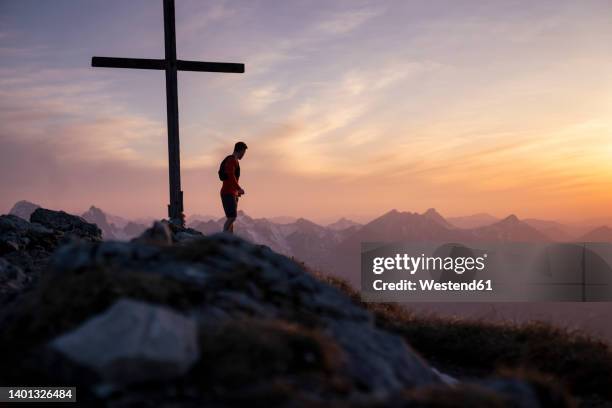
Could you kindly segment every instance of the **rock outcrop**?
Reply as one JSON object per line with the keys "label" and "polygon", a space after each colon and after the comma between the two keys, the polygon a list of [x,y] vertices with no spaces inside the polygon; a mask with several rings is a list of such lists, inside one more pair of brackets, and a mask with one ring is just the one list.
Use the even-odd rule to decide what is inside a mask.
{"label": "rock outcrop", "polygon": [[31,214],[32,223],[12,214],[0,216],[0,268],[4,271],[0,280],[0,305],[4,303],[36,281],[47,264],[50,256],[58,246],[73,239],[85,240],[94,242],[101,241],[100,231],[95,225],[86,223],[83,219],[60,211],[54,211],[38,208]]}
{"label": "rock outcrop", "polygon": [[32,213],[30,218],[30,222],[39,224],[54,230],[59,231],[68,237],[73,237],[93,241],[98,241],[102,239],[102,232],[96,224],[88,223],[84,218],[69,214],[63,211],[56,211],[39,208]]}
{"label": "rock outcrop", "polygon": [[2,215],[0,218],[0,255],[20,251],[25,251],[35,249],[53,250],[57,246],[59,235],[54,231],[38,223],[30,223],[14,215]]}

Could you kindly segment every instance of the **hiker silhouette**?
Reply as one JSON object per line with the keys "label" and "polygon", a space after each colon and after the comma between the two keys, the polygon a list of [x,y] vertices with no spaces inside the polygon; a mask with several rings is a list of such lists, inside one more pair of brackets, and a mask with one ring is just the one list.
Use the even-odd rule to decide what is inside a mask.
{"label": "hiker silhouette", "polygon": [[223,182],[220,194],[222,205],[227,219],[224,224],[223,232],[233,233],[233,228],[237,215],[237,206],[239,197],[245,194],[244,189],[239,185],[240,171],[239,161],[244,157],[247,147],[244,142],[237,142],[234,147],[233,153],[225,157],[221,163],[218,171],[219,177]]}

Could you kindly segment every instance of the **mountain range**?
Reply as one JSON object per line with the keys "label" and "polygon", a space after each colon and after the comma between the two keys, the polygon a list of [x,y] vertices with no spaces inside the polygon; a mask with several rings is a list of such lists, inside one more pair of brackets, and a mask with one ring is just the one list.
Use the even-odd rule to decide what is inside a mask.
{"label": "mountain range", "polygon": [[[93,206],[79,216],[88,222],[96,224],[102,231],[102,235],[105,240],[129,240],[141,234],[154,220],[154,218],[137,220],[132,221],[119,216],[107,214],[102,210]],[[29,221],[31,215],[36,209],[42,206],[25,200],[20,200],[11,209],[9,213]]]}
{"label": "mountain range", "polygon": [[[252,218],[241,210],[235,225],[236,234],[252,242],[266,245],[278,252],[303,262],[314,268],[333,273],[350,279],[358,266],[361,242],[389,241],[400,241],[407,242],[426,241],[553,242],[577,241],[612,242],[612,229],[606,226],[593,227],[563,224],[559,222],[535,219],[521,220],[513,214],[501,220],[485,213],[470,216],[446,218],[431,208],[422,213],[392,210],[363,225],[345,218],[324,226],[303,218],[280,217],[270,218]],[[134,221],[107,213],[92,205],[88,210],[80,215],[86,221],[97,224],[106,240],[128,240],[142,233],[152,220],[143,219]],[[210,234],[221,231],[225,219],[212,216],[195,214],[187,218],[187,225],[205,234]],[[20,201],[14,205],[10,213],[26,219],[39,205],[26,201]]]}

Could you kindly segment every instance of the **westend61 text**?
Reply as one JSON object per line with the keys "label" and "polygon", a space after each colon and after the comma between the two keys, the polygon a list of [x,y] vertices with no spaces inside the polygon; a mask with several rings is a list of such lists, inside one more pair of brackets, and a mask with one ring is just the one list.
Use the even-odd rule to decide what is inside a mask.
{"label": "westend61 text", "polygon": [[379,291],[414,291],[418,290],[425,291],[492,291],[493,289],[491,280],[473,280],[469,282],[454,282],[450,281],[444,282],[438,282],[434,280],[418,280],[418,286],[417,282],[404,279],[396,282],[385,282],[382,280],[375,280],[373,283],[374,290]]}

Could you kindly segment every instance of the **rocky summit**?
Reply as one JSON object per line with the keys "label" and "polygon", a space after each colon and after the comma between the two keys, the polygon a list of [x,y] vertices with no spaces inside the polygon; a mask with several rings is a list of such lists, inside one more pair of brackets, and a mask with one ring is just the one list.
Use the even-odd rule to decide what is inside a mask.
{"label": "rocky summit", "polygon": [[[12,216],[0,216],[0,284],[9,289],[20,284],[0,312],[0,359],[6,369],[0,370],[0,384],[76,385],[78,401],[89,406],[113,407],[294,406],[366,407],[371,406],[455,406],[463,397],[473,402],[470,406],[543,407],[539,391],[525,381],[497,379],[464,384],[436,371],[400,337],[378,326],[372,314],[350,295],[314,276],[301,265],[263,245],[252,244],[236,236],[220,233],[209,236],[159,221],[133,242],[100,241],[100,231],[78,218],[38,208],[29,222]],[[28,271],[16,261],[15,255],[39,259],[37,279],[29,279]]]}

